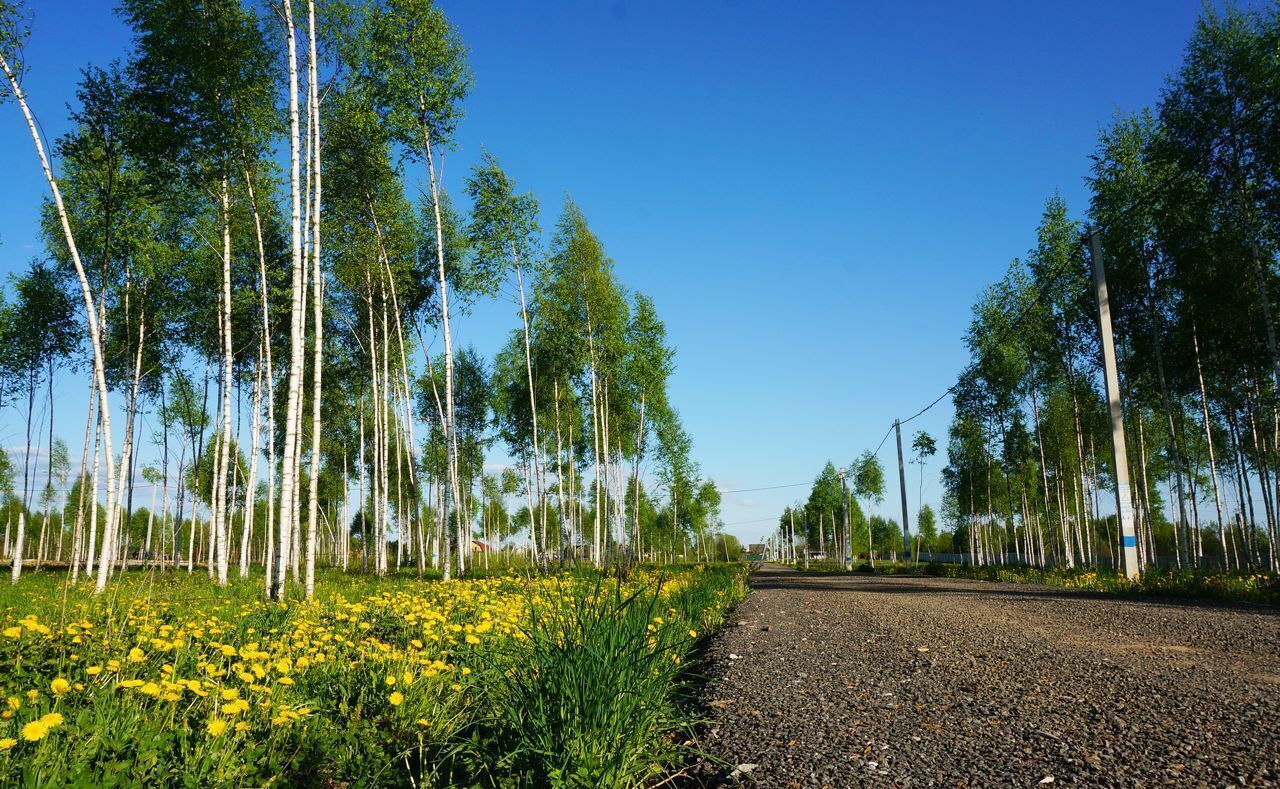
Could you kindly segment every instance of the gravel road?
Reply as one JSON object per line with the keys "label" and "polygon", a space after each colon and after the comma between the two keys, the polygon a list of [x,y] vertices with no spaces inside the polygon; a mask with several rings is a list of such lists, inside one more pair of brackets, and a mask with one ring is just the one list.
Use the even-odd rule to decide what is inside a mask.
{"label": "gravel road", "polygon": [[690,780],[704,785],[815,786],[1280,786],[1280,614],[1274,609],[1109,597],[1034,586],[945,579],[883,576],[810,576],[767,564],[752,579],[753,592],[738,610],[737,622],[712,640],[704,695],[710,720],[699,745],[711,758],[692,769]]}

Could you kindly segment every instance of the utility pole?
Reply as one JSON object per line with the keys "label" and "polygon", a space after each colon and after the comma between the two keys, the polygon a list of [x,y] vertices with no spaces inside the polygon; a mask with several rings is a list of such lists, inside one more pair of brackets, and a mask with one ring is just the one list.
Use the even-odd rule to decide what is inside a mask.
{"label": "utility pole", "polygon": [[842,529],[846,539],[846,547],[847,553],[845,554],[844,565],[846,570],[852,570],[852,537],[849,524],[846,501],[847,503],[846,469],[842,467],[838,471],[842,491],[841,508]]}
{"label": "utility pole", "polygon": [[1100,232],[1096,226],[1089,230],[1089,240],[1098,310],[1099,327],[1103,357],[1104,375],[1111,425],[1116,487],[1115,495],[1118,526],[1120,531],[1123,556],[1123,574],[1132,579],[1140,575],[1138,561],[1134,517],[1130,495],[1126,444],[1111,317]]}
{"label": "utility pole", "polygon": [[789,542],[790,546],[790,561],[793,565],[795,562],[795,545],[794,522],[794,508],[789,508],[788,510],[790,525],[790,538]]}
{"label": "utility pole", "polygon": [[904,557],[904,563],[909,560],[911,553],[909,545],[909,521],[904,462],[901,432],[901,420],[895,420],[895,427],[901,499]]}
{"label": "utility pole", "polygon": [[808,541],[810,532],[809,523],[809,515],[806,507],[804,518],[805,533],[804,554],[805,569],[808,570],[810,566],[810,551],[808,547]]}

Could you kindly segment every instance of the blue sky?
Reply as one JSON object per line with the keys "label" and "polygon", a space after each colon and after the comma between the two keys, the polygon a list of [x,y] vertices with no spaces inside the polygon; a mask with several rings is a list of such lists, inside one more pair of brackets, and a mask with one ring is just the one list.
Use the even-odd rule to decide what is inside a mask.
{"label": "blue sky", "polygon": [[[679,356],[670,394],[682,413],[704,472],[728,491],[810,481],[827,459],[843,464],[877,443],[894,418],[915,413],[950,385],[966,359],[961,339],[975,295],[1029,248],[1044,200],[1058,189],[1078,215],[1085,206],[1084,180],[1098,129],[1115,114],[1154,104],[1202,8],[1199,0],[1009,2],[575,2],[444,2],[470,48],[476,81],[444,179],[454,193],[483,143],[544,206],[543,226],[551,227],[566,192],[580,204],[616,262],[621,281],[654,297]],[[60,135],[80,67],[126,55],[129,36],[106,1],[35,0],[26,89],[48,135]],[[44,186],[19,110],[8,103],[0,108],[0,275],[18,272],[40,249],[34,222]],[[783,506],[808,491],[804,486],[726,495],[722,514],[730,531],[751,540],[772,529]],[[509,305],[490,304],[459,320],[458,337],[490,354],[519,318]],[[85,395],[78,384],[59,388],[57,430],[70,444],[77,464]],[[951,409],[946,401],[907,428],[929,430],[943,447]],[[0,445],[22,445],[22,415],[10,407],[0,414]],[[942,452],[925,473],[925,500],[937,505]],[[880,510],[897,516],[895,482]],[[911,466],[908,488],[914,512],[918,470]],[[892,468],[892,437],[880,456]]]}

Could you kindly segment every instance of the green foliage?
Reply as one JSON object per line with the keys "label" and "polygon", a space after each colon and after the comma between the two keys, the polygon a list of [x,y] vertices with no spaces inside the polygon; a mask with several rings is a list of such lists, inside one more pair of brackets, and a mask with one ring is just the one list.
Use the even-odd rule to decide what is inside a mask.
{"label": "green foliage", "polygon": [[484,150],[480,164],[474,167],[466,182],[465,191],[472,202],[471,220],[467,229],[468,243],[473,253],[465,290],[491,295],[495,293],[513,267],[527,265],[536,248],[538,229],[537,223],[538,203],[531,193],[516,194],[514,181],[507,175],[493,155]]}
{"label": "green foliage", "polygon": [[[632,786],[655,778],[686,754],[673,735],[690,732],[688,663],[702,635],[718,627],[745,592],[744,567],[723,565],[656,575],[647,570],[607,577],[587,570],[538,581],[509,575],[458,584],[324,574],[320,600],[263,603],[260,577],[234,581],[214,596],[197,576],[132,572],[117,580],[112,595],[97,597],[82,587],[62,588],[63,576],[45,572],[0,590],[0,658],[8,668],[0,682],[0,703],[13,713],[0,723],[0,737],[20,740],[0,750],[0,782],[9,784],[245,786],[272,783],[398,786],[464,783],[485,786]],[[63,717],[34,742],[20,737],[20,727],[54,713]],[[74,660],[63,647],[80,635]],[[240,698],[254,703],[232,712]]]}
{"label": "green foliage", "polygon": [[[0,0],[0,58],[4,59],[10,71],[21,74],[23,64],[20,58],[21,49],[29,34],[28,18],[23,3],[15,0]],[[7,81],[0,85],[0,104],[10,96],[10,87]]]}
{"label": "green foliage", "polygon": [[52,375],[54,366],[63,363],[79,345],[79,326],[76,320],[76,304],[66,272],[58,269],[43,261],[35,260],[24,275],[10,277],[17,298],[5,323],[5,334],[0,337],[0,344],[6,348],[0,360],[9,375],[24,381],[26,387],[31,390],[41,381],[46,370]]}
{"label": "green foliage", "polygon": [[449,145],[461,114],[460,103],[471,87],[472,75],[465,61],[466,49],[456,30],[441,11],[429,0],[376,0],[360,4],[353,37],[345,55],[391,136],[412,157],[425,157],[424,144]]}
{"label": "green foliage", "polygon": [[719,626],[729,609],[745,594],[745,576],[739,568],[719,567],[705,571],[690,585],[678,576],[655,590],[626,592],[619,581],[600,579],[586,589],[562,590],[547,603],[536,605],[528,630],[528,646],[505,656],[504,682],[496,695],[499,705],[491,731],[478,734],[478,744],[491,746],[485,752],[499,754],[498,771],[517,777],[513,786],[628,787],[645,784],[659,777],[684,754],[676,735],[688,734],[693,721],[680,704],[691,692],[684,664],[701,633]]}

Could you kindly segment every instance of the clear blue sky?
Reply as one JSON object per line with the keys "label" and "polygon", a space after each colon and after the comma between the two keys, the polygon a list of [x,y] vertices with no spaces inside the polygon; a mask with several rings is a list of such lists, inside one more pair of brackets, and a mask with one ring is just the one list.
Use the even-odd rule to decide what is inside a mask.
{"label": "clear blue sky", "polygon": [[[726,490],[809,481],[829,458],[840,465],[878,442],[893,419],[913,413],[950,386],[966,359],[961,340],[975,295],[1031,246],[1043,200],[1058,189],[1078,215],[1097,130],[1115,114],[1153,104],[1179,57],[1201,7],[1199,0],[1075,0],[1071,2],[693,2],[445,2],[470,47],[476,82],[445,177],[453,191],[483,143],[544,205],[544,228],[552,225],[565,192],[574,195],[615,260],[622,281],[653,296],[679,354],[670,394],[685,418],[701,467]],[[35,0],[26,89],[48,135],[60,135],[80,67],[125,56],[130,37],[104,0]],[[10,104],[0,108],[0,274],[16,273],[40,250],[34,222],[44,187],[20,113]],[[808,490],[796,488],[726,495],[722,514],[731,531],[748,541],[769,531],[783,506]],[[506,306],[490,305],[461,320],[459,338],[490,354],[519,318]],[[78,383],[59,392],[57,430],[78,454],[85,396]],[[907,429],[926,428],[943,445],[951,408],[946,401]],[[0,415],[0,444],[21,446],[21,415],[10,408]],[[942,450],[927,472],[925,499],[937,505]],[[880,509],[898,516],[896,481]],[[916,506],[916,468],[909,468],[912,511]],[[881,457],[892,468],[892,438]]]}

